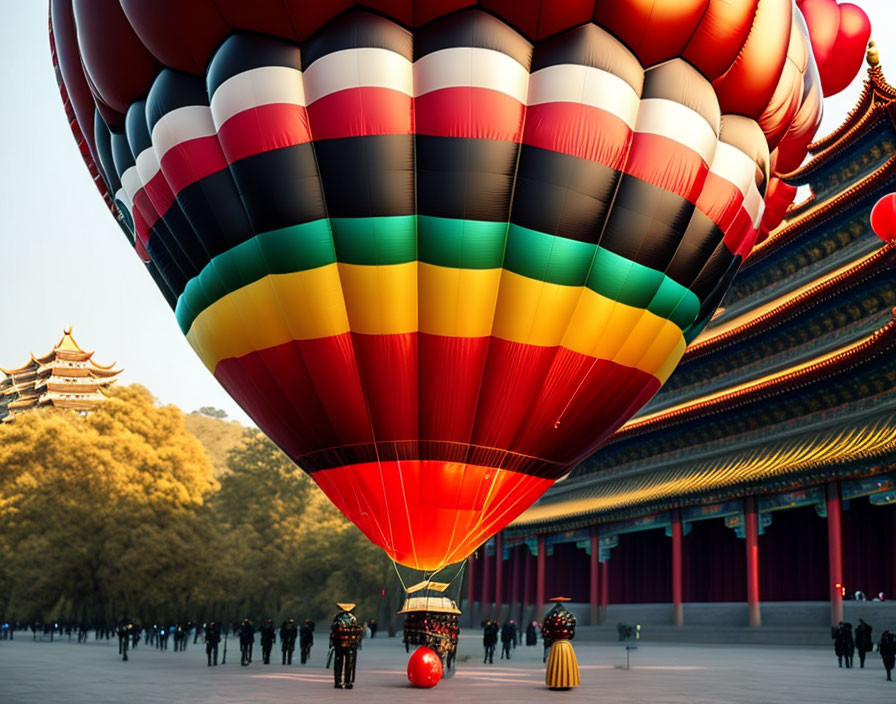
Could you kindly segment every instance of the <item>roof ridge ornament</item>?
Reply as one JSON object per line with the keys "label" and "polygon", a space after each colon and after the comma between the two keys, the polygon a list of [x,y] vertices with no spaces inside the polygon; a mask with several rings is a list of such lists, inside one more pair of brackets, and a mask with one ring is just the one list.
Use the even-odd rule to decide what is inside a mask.
{"label": "roof ridge ornament", "polygon": [[879,66],[879,52],[873,39],[868,42],[868,48],[866,54],[866,60],[869,66],[872,68]]}

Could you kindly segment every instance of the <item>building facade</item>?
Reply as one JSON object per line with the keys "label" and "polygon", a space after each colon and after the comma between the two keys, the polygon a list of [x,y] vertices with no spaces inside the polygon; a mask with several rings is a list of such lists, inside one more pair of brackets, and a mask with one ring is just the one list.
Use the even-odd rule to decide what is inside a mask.
{"label": "building facade", "polygon": [[742,604],[745,624],[761,625],[763,602],[829,602],[832,622],[842,619],[844,593],[896,598],[896,320],[896,245],[884,245],[869,228],[870,211],[877,199],[896,188],[896,90],[887,83],[874,56],[869,56],[868,77],[859,103],[839,128],[810,147],[811,160],[784,179],[790,185],[810,188],[810,196],[790,208],[783,223],[747,259],[710,324],[694,342],[661,392],[605,445],[510,526],[478,550],[469,565],[466,600],[475,620],[481,614],[524,616],[541,612],[547,598],[562,592],[587,609],[591,623],[598,623],[612,604],[661,604],[671,623],[683,624],[686,604]]}
{"label": "building facade", "polygon": [[74,339],[70,327],[50,352],[38,357],[31,355],[27,363],[17,368],[9,369],[0,368],[0,422],[12,422],[18,414],[47,405],[86,413],[93,409],[106,398],[102,391],[116,381],[121,371],[114,368],[114,364],[107,366],[100,365],[93,360],[93,352],[85,352]]}

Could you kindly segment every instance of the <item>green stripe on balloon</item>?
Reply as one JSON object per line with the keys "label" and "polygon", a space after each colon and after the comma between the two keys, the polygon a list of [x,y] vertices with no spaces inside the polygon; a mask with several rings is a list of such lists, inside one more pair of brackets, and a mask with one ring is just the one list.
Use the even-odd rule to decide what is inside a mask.
{"label": "green stripe on balloon", "polygon": [[391,265],[417,261],[450,268],[486,269],[503,268],[525,277],[558,285],[587,287],[601,295],[624,304],[645,309],[666,318],[683,329],[693,322],[701,306],[696,294],[659,272],[595,245],[559,237],[505,223],[464,220],[424,216],[381,217],[324,219],[263,233],[215,257],[186,287],[176,307],[176,316],[184,334],[203,310],[229,293],[271,274],[288,274],[339,262],[358,265]]}

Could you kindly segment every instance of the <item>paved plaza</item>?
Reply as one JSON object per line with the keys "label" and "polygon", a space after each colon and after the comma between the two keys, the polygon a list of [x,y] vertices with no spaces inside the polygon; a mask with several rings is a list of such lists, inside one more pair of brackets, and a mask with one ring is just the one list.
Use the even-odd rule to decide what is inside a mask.
{"label": "paved plaza", "polygon": [[398,639],[377,638],[366,642],[359,656],[357,684],[353,691],[334,691],[331,672],[323,667],[326,650],[319,641],[312,653],[312,665],[262,665],[257,643],[254,662],[249,667],[240,667],[238,650],[229,644],[227,665],[207,668],[202,644],[190,645],[186,653],[162,652],[140,645],[127,663],[120,662],[114,642],[34,641],[23,632],[14,642],[0,642],[0,703],[64,702],[68,704],[230,703],[359,700],[367,702],[519,702],[582,701],[614,703],[749,704],[813,702],[896,702],[896,682],[887,682],[879,657],[872,653],[865,669],[838,670],[832,648],[798,648],[645,644],[632,654],[631,670],[625,670],[625,650],[617,644],[581,643],[575,646],[582,669],[582,686],[570,692],[551,692],[544,687],[540,647],[517,647],[510,662],[495,661],[490,667],[482,664],[478,637],[462,636],[457,674],[428,692],[408,687],[405,672],[407,657]]}

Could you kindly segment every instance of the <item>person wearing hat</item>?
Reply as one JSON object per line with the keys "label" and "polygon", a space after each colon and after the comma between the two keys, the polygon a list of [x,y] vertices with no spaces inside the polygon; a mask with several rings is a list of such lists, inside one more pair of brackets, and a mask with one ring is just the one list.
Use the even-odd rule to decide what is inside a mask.
{"label": "person wearing hat", "polygon": [[298,630],[294,618],[289,618],[281,624],[280,632],[280,636],[282,655],[282,665],[291,664]]}
{"label": "person wearing hat", "polygon": [[352,603],[338,603],[339,612],[334,619],[331,626],[330,645],[333,650],[334,658],[334,688],[352,689],[355,675],[356,661],[356,656],[360,641],[363,627],[352,611],[356,605]]}
{"label": "person wearing hat", "polygon": [[275,640],[275,628],[273,624],[272,618],[267,618],[260,629],[263,664],[270,664],[270,656]]}
{"label": "person wearing hat", "polygon": [[562,603],[570,599],[565,597],[557,597],[550,600],[555,604],[545,617],[542,628],[546,645],[549,644],[549,651],[547,659],[545,682],[550,689],[569,689],[580,684],[579,670],[577,660],[571,642],[575,635],[576,618],[565,607]]}

